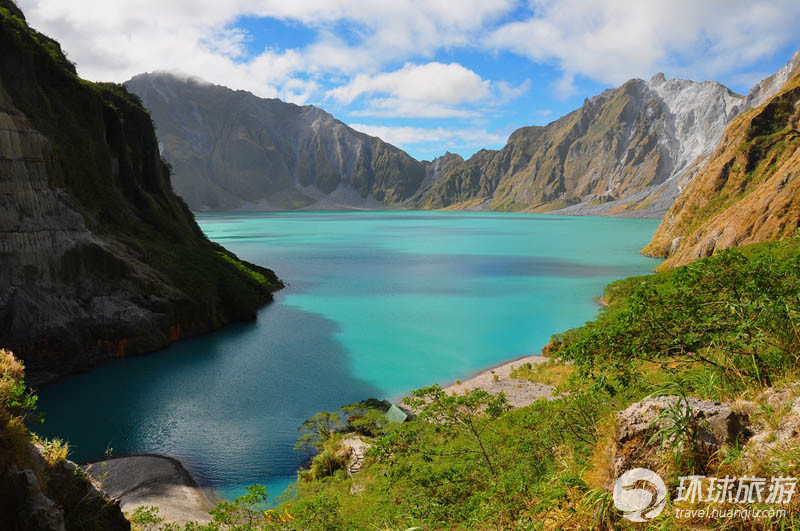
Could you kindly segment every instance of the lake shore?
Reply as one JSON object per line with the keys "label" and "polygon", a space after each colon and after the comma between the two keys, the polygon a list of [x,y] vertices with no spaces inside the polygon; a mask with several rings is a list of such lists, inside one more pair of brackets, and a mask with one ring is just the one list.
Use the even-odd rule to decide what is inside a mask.
{"label": "lake shore", "polygon": [[[177,459],[157,454],[137,454],[114,457],[106,460],[89,463],[83,467],[89,476],[110,496],[120,501],[121,510],[130,516],[137,507],[152,505],[159,508],[159,516],[168,522],[185,523],[191,522],[208,523],[211,519],[209,512],[219,500],[211,490],[203,487]],[[527,363],[534,364],[546,362],[549,358],[539,355],[529,355],[507,360],[470,374],[463,381],[457,380],[442,387],[446,392],[463,394],[479,387],[491,393],[504,392],[512,407],[523,407],[543,398],[551,398],[554,394],[553,386],[510,378],[513,370]]]}
{"label": "lake shore", "polygon": [[208,523],[211,519],[209,512],[216,504],[217,498],[210,490],[202,487],[198,483],[177,459],[155,454],[140,454],[112,458],[88,464],[83,467],[86,472],[110,496],[119,500],[121,509],[130,516],[137,507],[151,505],[159,508],[159,516],[168,522],[186,523],[191,522]]}
{"label": "lake shore", "polygon": [[464,381],[459,380],[443,387],[445,391],[451,394],[463,394],[478,388],[494,394],[504,392],[509,404],[514,407],[524,407],[540,399],[547,399],[554,396],[554,388],[549,385],[511,378],[512,371],[527,363],[532,365],[549,361],[549,358],[539,355],[528,355],[505,361],[472,374]]}

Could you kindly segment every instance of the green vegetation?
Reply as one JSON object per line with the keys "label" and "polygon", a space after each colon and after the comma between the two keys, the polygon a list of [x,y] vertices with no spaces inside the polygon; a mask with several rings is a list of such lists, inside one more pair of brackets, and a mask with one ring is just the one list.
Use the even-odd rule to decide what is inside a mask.
{"label": "green vegetation", "polygon": [[[514,372],[516,377],[554,384],[566,392],[556,399],[539,401],[525,408],[509,409],[503,396],[476,390],[461,396],[450,396],[436,385],[413,392],[405,403],[418,414],[411,422],[361,431],[373,443],[364,466],[356,476],[348,477],[337,453],[342,433],[355,431],[343,412],[319,414],[305,424],[300,443],[309,443],[320,452],[275,513],[289,512],[292,518],[283,521],[260,516],[256,523],[242,523],[241,529],[411,529],[489,529],[614,528],[627,526],[613,506],[609,489],[615,478],[610,453],[615,442],[616,413],[634,402],[656,394],[721,400],[756,399],[750,421],[776,426],[788,411],[776,409],[759,396],[767,389],[789,389],[786,384],[797,380],[800,316],[800,237],[720,253],[680,269],[614,282],[603,296],[610,303],[593,322],[554,337],[547,350],[554,360],[537,366],[523,365]],[[755,475],[800,474],[800,441],[758,458],[738,446],[724,446],[714,453],[700,443],[698,427],[685,403],[680,400],[660,413],[660,424],[644,443],[661,450],[661,473],[674,493],[678,476],[693,473]],[[800,510],[795,502],[783,518],[753,523],[756,528],[787,529],[797,524]],[[708,521],[686,522],[666,512],[652,525],[664,529],[679,529],[689,525],[709,526]],[[711,524],[723,528],[731,523],[722,520]]]}
{"label": "green vegetation", "polygon": [[511,374],[512,378],[534,382],[553,386],[558,391],[568,389],[570,378],[574,371],[574,367],[554,359],[551,359],[546,362],[533,364],[526,363],[513,370]]}
{"label": "green vegetation", "polygon": [[[800,390],[788,384],[798,380],[800,269],[800,238],[796,237],[726,252],[675,270],[618,281],[608,287],[604,297],[610,303],[593,322],[554,337],[547,350],[554,360],[538,365],[522,365],[515,370],[518,377],[555,384],[567,393],[517,409],[509,408],[503,395],[493,395],[479,389],[460,396],[449,395],[436,385],[412,392],[405,403],[417,416],[402,425],[382,421],[388,402],[369,400],[318,414],[304,423],[297,447],[317,452],[308,469],[300,472],[296,490],[285,494],[274,509],[267,509],[267,490],[255,485],[241,498],[220,504],[212,513],[212,524],[180,526],[164,522],[153,507],[140,508],[132,517],[135,528],[204,531],[274,529],[488,529],[624,528],[607,490],[615,478],[612,459],[617,412],[644,397],[661,394],[727,400],[746,398],[752,402],[751,422],[777,429],[790,411],[767,398],[778,389],[798,397]],[[699,428],[682,400],[660,412],[661,422],[644,443],[662,451],[660,472],[674,492],[679,476],[693,473],[771,476],[800,474],[800,440],[756,455],[739,445],[724,446],[713,452],[701,444]],[[21,381],[22,368],[11,356],[0,358],[0,419],[3,423],[2,442],[19,456],[30,438],[21,420],[34,412],[35,401]],[[352,477],[345,471],[349,458],[341,443],[346,437],[358,437],[372,444],[362,470]],[[756,523],[755,528],[788,529],[799,523],[797,499],[782,518]],[[51,466],[63,461],[67,450],[61,442],[40,442],[44,458]],[[679,521],[667,510],[653,525],[665,530],[709,523]],[[45,484],[65,488],[64,477]],[[714,525],[723,528],[731,523],[723,519]]]}
{"label": "green vegetation", "polygon": [[[247,275],[263,286],[269,289],[277,289],[280,284],[276,280],[274,275],[270,275],[271,278],[256,269],[252,264],[248,265],[244,262],[233,256],[229,253],[224,251],[217,251],[217,255],[221,257],[225,261],[233,265],[238,270]],[[263,268],[257,268],[259,269],[263,272]]]}
{"label": "green vegetation", "polygon": [[731,397],[749,387],[767,387],[794,374],[800,342],[800,244],[796,236],[777,243],[761,244],[739,250],[725,250],[708,259],[649,277],[630,279],[612,285],[610,299],[624,301],[605,310],[597,320],[585,327],[556,336],[555,341],[560,344],[559,357],[576,363],[583,377],[597,377],[611,369],[614,382],[603,381],[609,388],[627,384],[635,374],[641,362],[657,362],[662,371],[681,374],[674,366],[711,371]]}

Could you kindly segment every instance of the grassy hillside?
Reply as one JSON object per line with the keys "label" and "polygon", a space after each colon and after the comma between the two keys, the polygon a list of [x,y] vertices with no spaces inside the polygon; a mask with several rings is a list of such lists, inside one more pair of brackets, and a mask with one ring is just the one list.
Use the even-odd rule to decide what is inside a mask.
{"label": "grassy hillside", "polygon": [[[343,528],[454,528],[459,529],[608,527],[622,524],[610,501],[608,488],[615,478],[609,452],[614,445],[616,412],[653,393],[676,394],[715,400],[755,399],[756,409],[750,423],[778,422],[769,415],[786,415],[758,402],[768,388],[784,389],[798,379],[800,338],[800,240],[795,238],[724,253],[673,271],[613,283],[605,296],[611,305],[588,325],[555,336],[548,350],[555,360],[552,366],[534,369],[522,368],[518,376],[557,383],[565,397],[506,412],[500,402],[479,393],[461,400],[442,396],[437,388],[423,391],[426,404],[417,420],[377,437],[371,463],[352,480],[340,471],[328,478],[300,482],[293,514],[312,527],[319,517],[310,508],[324,505]],[[678,476],[701,472],[722,477],[736,469],[756,476],[800,473],[800,439],[796,438],[775,454],[756,461],[742,448],[724,447],[708,457],[697,452],[696,442],[677,432],[676,439],[649,442],[660,450],[661,474],[674,489]],[[770,528],[785,528],[800,523],[800,506],[797,500],[785,520],[768,522]],[[662,528],[682,528],[688,523],[670,518],[668,511],[657,525]],[[354,484],[364,491],[351,495]]]}

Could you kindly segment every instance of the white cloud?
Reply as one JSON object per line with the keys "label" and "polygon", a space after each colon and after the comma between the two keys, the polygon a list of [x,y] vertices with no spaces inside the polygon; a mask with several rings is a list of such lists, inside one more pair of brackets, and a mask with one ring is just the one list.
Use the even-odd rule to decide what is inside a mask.
{"label": "white cloud", "polygon": [[457,63],[430,62],[422,65],[407,63],[398,70],[371,75],[359,74],[349,82],[329,90],[325,96],[342,104],[350,105],[361,96],[367,98],[365,107],[351,112],[357,116],[427,118],[462,118],[479,116],[480,112],[476,108],[476,104],[489,105],[500,105],[515,99],[530,89],[529,79],[516,87],[504,82],[495,83],[483,79],[475,72]]}
{"label": "white cloud", "polygon": [[[261,96],[299,95],[306,100],[315,94],[305,90],[298,93],[283,86],[289,79],[344,75],[346,91],[377,90],[381,87],[357,88],[360,73],[374,85],[397,77],[382,73],[389,65],[424,60],[447,75],[443,86],[430,88],[433,98],[447,93],[449,80],[459,72],[444,72],[446,66],[435,61],[438,52],[461,47],[482,50],[510,50],[538,62],[553,63],[563,71],[556,89],[569,94],[575,74],[614,84],[635,76],[646,77],[659,70],[689,78],[713,78],[752,66],[789,42],[796,42],[796,22],[800,17],[800,3],[795,0],[653,0],[633,2],[629,0],[528,0],[531,16],[496,27],[523,0],[405,0],[167,0],[18,0],[33,25],[60,40],[83,75],[91,79],[122,81],[147,70],[181,70],[214,82],[249,90]],[[268,49],[254,56],[247,56],[248,35],[233,24],[241,16],[276,18],[311,28],[317,35],[307,46],[288,50]],[[336,32],[342,23],[354,29],[355,41],[346,41]],[[483,80],[477,75],[469,81],[479,94]],[[498,84],[494,94],[501,98],[504,89]],[[469,92],[455,91],[456,99]],[[414,90],[426,89],[424,82]]]}
{"label": "white cloud", "polygon": [[[157,70],[186,72],[216,83],[252,91],[258,95],[270,97],[296,93],[282,86],[290,79],[338,74],[349,77],[360,72],[380,72],[388,62],[407,60],[411,57],[433,57],[441,48],[467,45],[485,31],[488,24],[504,14],[514,5],[514,0],[488,1],[466,0],[456,3],[446,0],[372,0],[368,2],[352,0],[170,0],[166,2],[153,0],[18,0],[32,25],[59,40],[78,66],[80,73],[89,79],[123,81],[138,73]],[[241,16],[270,17],[305,25],[316,32],[316,38],[305,47],[287,50],[269,49],[255,56],[247,56],[245,45],[249,36],[232,25]],[[347,43],[337,35],[336,28],[342,21],[357,28],[360,42]]]}
{"label": "white cloud", "polygon": [[[563,96],[575,94],[577,78],[584,77],[615,85],[631,77],[648,77],[658,71],[692,79],[752,79],[747,73],[765,70],[759,62],[791,43],[798,43],[796,23],[800,18],[800,3],[796,0],[463,0],[116,0],[17,0],[32,26],[59,40],[85,78],[120,82],[144,71],[181,72],[223,85],[301,104],[311,102],[336,104],[351,116],[469,119],[505,112],[503,106],[531,90],[530,80],[514,86],[458,63],[460,51],[483,55],[485,60],[509,51],[528,58],[534,63],[555,66],[555,73],[542,80],[535,71],[528,76],[514,72],[513,79],[528,77]],[[236,25],[240,17],[273,18],[310,30],[310,41],[300,46],[253,50],[254,37]]]}
{"label": "white cloud", "polygon": [[575,85],[575,74],[571,72],[564,72],[553,84],[557,97],[564,99],[568,98],[576,94],[577,88]]}
{"label": "white cloud", "polygon": [[470,118],[479,116],[479,112],[474,109],[421,100],[411,100],[400,98],[375,98],[368,101],[365,108],[349,111],[352,115],[357,116],[411,118]]}
{"label": "white cloud", "polygon": [[405,126],[394,127],[390,126],[381,126],[353,123],[350,127],[370,135],[379,137],[385,141],[403,148],[430,143],[442,146],[446,149],[464,149],[502,146],[506,143],[508,136],[490,132],[483,128],[479,129],[473,128],[424,128]]}
{"label": "white cloud", "polygon": [[498,50],[509,50],[528,57],[537,62],[554,63],[564,72],[555,87],[567,93],[574,88],[573,81],[576,74],[617,85],[632,77],[644,77],[659,71],[699,80],[712,79],[767,57],[783,46],[796,41],[796,23],[800,16],[800,3],[795,0],[756,1],[750,0],[653,0],[632,2],[628,0],[530,0],[532,15],[523,20],[506,23],[486,36],[483,45]]}
{"label": "white cloud", "polygon": [[348,104],[361,95],[375,93],[388,94],[397,99],[455,104],[478,101],[489,95],[490,82],[482,79],[479,75],[457,63],[444,64],[437,62],[431,62],[423,65],[415,65],[408,63],[402,68],[393,72],[370,75],[360,74],[347,84],[331,90],[327,95],[340,102]]}
{"label": "white cloud", "polygon": [[248,39],[248,34],[237,28],[224,28],[211,35],[209,39],[202,43],[207,47],[210,52],[219,54],[233,58],[245,57],[245,44]]}
{"label": "white cloud", "polygon": [[516,87],[504,81],[501,81],[493,84],[496,86],[497,98],[494,103],[496,105],[502,105],[520,97],[529,91],[531,87],[531,83],[530,79],[527,79]]}

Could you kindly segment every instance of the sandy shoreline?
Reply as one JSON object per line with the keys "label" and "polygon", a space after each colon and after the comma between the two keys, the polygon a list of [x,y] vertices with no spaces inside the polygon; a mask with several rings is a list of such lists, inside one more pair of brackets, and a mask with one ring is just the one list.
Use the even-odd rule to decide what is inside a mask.
{"label": "sandy shoreline", "polygon": [[514,407],[523,407],[543,398],[551,398],[554,394],[553,386],[521,380],[514,379],[510,377],[513,370],[527,363],[534,364],[546,362],[550,359],[540,355],[530,355],[503,362],[495,366],[479,371],[460,383],[455,382],[443,387],[446,392],[461,394],[479,388],[491,393],[497,393],[504,392],[509,403]]}

